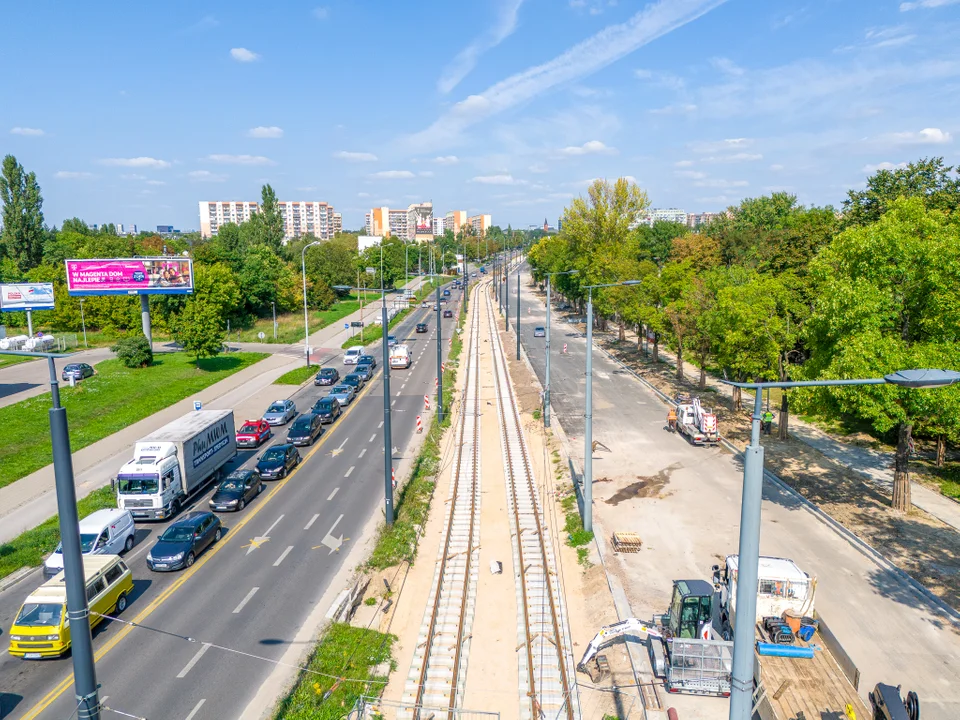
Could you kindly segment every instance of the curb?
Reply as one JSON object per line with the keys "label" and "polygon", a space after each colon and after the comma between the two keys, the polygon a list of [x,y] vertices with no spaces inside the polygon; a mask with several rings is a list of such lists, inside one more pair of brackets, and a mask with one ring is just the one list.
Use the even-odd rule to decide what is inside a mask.
{"label": "curb", "polygon": [[18,583],[24,578],[33,572],[40,569],[39,567],[27,566],[19,569],[2,579],[0,579],[0,593],[12,587]]}

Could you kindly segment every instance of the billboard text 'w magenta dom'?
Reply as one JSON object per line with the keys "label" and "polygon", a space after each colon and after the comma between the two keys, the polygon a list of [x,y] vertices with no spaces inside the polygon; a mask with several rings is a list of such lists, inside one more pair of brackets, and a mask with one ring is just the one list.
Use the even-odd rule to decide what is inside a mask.
{"label": "billboard text 'w magenta dom'", "polygon": [[66,260],[67,288],[70,296],[104,295],[183,294],[193,293],[192,260],[187,258],[166,258],[98,259]]}

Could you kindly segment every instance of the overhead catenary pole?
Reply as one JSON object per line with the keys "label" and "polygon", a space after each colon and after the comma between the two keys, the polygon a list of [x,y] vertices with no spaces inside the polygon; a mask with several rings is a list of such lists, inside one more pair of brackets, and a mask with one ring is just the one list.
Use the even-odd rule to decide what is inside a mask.
{"label": "overhead catenary pole", "polygon": [[305,350],[306,366],[310,368],[309,326],[308,312],[307,303],[307,289],[305,265],[305,251],[310,247],[320,244],[320,241],[314,241],[304,246],[301,253],[302,257],[303,304],[305,331],[305,341],[304,339]]}
{"label": "overhead catenary pole", "polygon": [[520,330],[521,314],[520,299],[521,279],[521,275],[519,267],[518,268],[516,280],[517,292],[516,305],[517,303],[517,317],[515,330],[516,334],[516,359],[520,361],[520,347],[521,339]]}
{"label": "overhead catenary pole", "polygon": [[438,421],[442,422],[443,416],[443,399],[442,344],[442,334],[440,294],[440,278],[438,275],[435,280],[436,331],[437,335],[437,356],[436,360],[437,384],[437,403]]}
{"label": "overhead catenary pole", "polygon": [[593,320],[592,287],[588,291],[586,327],[586,390],[584,418],[585,422],[584,470],[583,487],[583,525],[585,531],[592,532],[592,394],[592,364]]}
{"label": "overhead catenary pole", "polygon": [[390,371],[388,337],[388,324],[387,311],[385,303],[385,291],[381,286],[382,304],[381,314],[382,330],[383,382],[384,416],[384,481],[385,503],[385,522],[388,527],[392,526],[394,522],[393,479],[392,456],[391,396],[390,389]]}

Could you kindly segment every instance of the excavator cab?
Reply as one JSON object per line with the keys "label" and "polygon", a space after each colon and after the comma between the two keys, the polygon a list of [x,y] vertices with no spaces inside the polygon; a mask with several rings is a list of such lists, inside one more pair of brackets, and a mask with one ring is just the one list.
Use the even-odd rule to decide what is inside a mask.
{"label": "excavator cab", "polygon": [[714,588],[712,584],[702,580],[676,580],[674,584],[669,611],[662,619],[662,623],[669,635],[675,638],[688,639],[702,638],[709,623],[712,628]]}

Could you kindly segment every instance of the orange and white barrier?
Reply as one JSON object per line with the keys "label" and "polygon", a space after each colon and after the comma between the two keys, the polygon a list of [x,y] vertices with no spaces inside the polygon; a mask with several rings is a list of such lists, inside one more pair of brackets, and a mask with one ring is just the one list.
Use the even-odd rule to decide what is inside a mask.
{"label": "orange and white barrier", "polygon": [[430,407],[429,395],[424,395],[424,409],[425,411],[429,411]]}
{"label": "orange and white barrier", "polygon": [[421,416],[418,415],[416,418],[416,431],[418,434],[422,433],[422,421]]}

